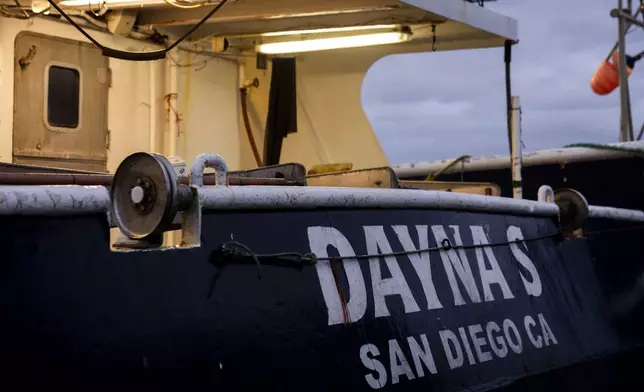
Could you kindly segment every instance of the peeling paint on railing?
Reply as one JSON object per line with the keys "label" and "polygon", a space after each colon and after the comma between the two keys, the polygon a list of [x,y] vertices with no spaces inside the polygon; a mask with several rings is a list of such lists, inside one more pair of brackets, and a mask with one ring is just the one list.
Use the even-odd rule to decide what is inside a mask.
{"label": "peeling paint on railing", "polygon": [[242,187],[205,187],[198,189],[204,210],[249,209],[314,209],[318,208],[367,209],[432,209],[516,214],[521,215],[558,216],[559,210],[556,204],[525,200],[437,191],[397,189],[307,187],[293,187],[246,186]]}
{"label": "peeling paint on railing", "polygon": [[0,186],[0,215],[72,215],[98,213],[108,213],[110,203],[108,190],[101,186],[75,186]]}
{"label": "peeling paint on railing", "polygon": [[595,206],[589,206],[589,218],[599,218],[617,220],[637,222],[644,222],[644,212],[639,210],[624,209],[611,207]]}

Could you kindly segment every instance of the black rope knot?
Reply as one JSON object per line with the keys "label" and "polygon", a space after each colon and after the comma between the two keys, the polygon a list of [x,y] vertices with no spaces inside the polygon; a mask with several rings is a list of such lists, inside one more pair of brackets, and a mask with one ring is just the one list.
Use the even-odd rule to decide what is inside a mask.
{"label": "black rope knot", "polygon": [[446,238],[441,241],[441,244],[444,251],[448,251],[452,249],[452,246],[450,240]]}

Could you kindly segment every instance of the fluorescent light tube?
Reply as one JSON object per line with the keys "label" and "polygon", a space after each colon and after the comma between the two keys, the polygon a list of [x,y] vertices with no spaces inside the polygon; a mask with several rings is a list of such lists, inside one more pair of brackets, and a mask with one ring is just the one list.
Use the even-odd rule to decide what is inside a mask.
{"label": "fluorescent light tube", "polygon": [[99,9],[104,5],[111,9],[140,7],[165,4],[165,0],[64,0],[56,4],[62,7],[74,8],[83,7],[87,9]]}
{"label": "fluorescent light tube", "polygon": [[387,32],[358,35],[311,39],[305,39],[281,42],[265,43],[257,46],[255,51],[266,54],[282,54],[306,52],[348,48],[364,47],[404,42],[410,40],[411,34],[407,32],[395,32]]}
{"label": "fluorescent light tube", "polygon": [[342,27],[326,28],[317,29],[301,30],[296,30],[262,33],[261,36],[266,37],[273,37],[310,34],[335,33],[342,32],[348,32],[370,30],[382,30],[384,29],[392,31],[396,29],[397,25],[390,24],[388,25],[375,25],[353,26]]}

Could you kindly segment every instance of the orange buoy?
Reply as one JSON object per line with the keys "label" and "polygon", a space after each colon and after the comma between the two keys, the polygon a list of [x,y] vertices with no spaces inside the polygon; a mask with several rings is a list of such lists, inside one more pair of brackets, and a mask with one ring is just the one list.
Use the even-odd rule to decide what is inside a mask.
{"label": "orange buoy", "polygon": [[[619,71],[618,67],[619,65],[618,52],[614,51],[612,57],[612,61],[604,60],[597,69],[591,80],[591,87],[594,92],[599,95],[606,95],[610,93],[619,86]],[[626,68],[627,72],[627,76],[631,76],[632,68],[628,63]]]}

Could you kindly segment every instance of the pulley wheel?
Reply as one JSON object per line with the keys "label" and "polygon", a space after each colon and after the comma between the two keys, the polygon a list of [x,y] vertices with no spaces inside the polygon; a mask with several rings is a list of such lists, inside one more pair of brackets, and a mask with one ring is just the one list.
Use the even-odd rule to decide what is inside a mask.
{"label": "pulley wheel", "polygon": [[179,184],[173,168],[169,161],[162,155],[146,153],[136,153],[127,157],[118,168],[114,176],[110,192],[112,213],[114,220],[125,235],[131,239],[146,239],[161,233],[170,226],[178,209],[178,199],[177,195]]}
{"label": "pulley wheel", "polygon": [[560,224],[565,233],[571,233],[583,227],[588,218],[589,212],[589,208],[588,203],[584,196],[578,191],[571,189],[562,189],[554,191],[555,203],[560,207]]}

